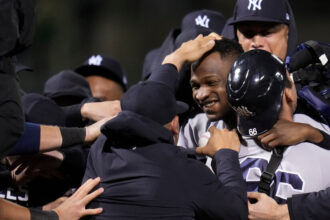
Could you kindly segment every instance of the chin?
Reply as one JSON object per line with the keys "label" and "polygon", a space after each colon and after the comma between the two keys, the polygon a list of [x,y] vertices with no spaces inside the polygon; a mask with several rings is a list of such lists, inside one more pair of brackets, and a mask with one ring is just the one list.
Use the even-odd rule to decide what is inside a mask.
{"label": "chin", "polygon": [[207,117],[210,121],[217,121],[221,119],[222,118],[217,115],[212,113],[206,113]]}

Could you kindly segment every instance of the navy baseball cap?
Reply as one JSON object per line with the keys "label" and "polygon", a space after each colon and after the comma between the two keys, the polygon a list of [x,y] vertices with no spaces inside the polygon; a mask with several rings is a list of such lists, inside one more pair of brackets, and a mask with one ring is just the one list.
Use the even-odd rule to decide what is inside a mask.
{"label": "navy baseball cap", "polygon": [[93,55],[81,65],[76,68],[75,71],[80,74],[84,76],[99,75],[119,83],[122,87],[125,92],[127,89],[127,78],[119,62],[116,60],[112,58],[106,57],[99,54],[95,54],[97,55]]}
{"label": "navy baseball cap", "polygon": [[44,88],[44,95],[53,99],[56,98],[68,96],[81,98],[81,100],[85,98],[92,97],[92,94],[89,85],[88,81],[82,76],[75,72],[71,70],[63,70],[49,78],[46,82]]}
{"label": "navy baseball cap", "polygon": [[121,100],[121,107],[123,111],[131,111],[144,116],[163,125],[169,122],[178,114],[180,114],[188,110],[188,105],[183,102],[177,101],[176,100],[173,88],[161,82],[157,81],[147,80],[138,83],[130,88],[124,95]]}
{"label": "navy baseball cap", "polygon": [[225,17],[219,12],[217,11],[204,9],[202,10],[197,10],[186,14],[182,20],[181,25],[181,31],[184,32],[184,31],[193,29],[201,27],[205,28],[210,29],[219,34],[221,33],[226,21]]}
{"label": "navy baseball cap", "polygon": [[286,72],[284,64],[278,57],[266,51],[256,49],[243,53],[234,63],[229,73],[226,85],[226,90],[228,101],[237,113],[237,119],[238,129],[242,135],[249,136],[257,136],[271,129],[278,119],[282,105],[282,97],[284,92],[286,77]]}
{"label": "navy baseball cap", "polygon": [[233,17],[229,24],[236,24],[241,22],[254,21],[282,23],[289,25],[291,19],[290,14],[290,8],[289,4],[287,0],[237,0],[234,10]]}

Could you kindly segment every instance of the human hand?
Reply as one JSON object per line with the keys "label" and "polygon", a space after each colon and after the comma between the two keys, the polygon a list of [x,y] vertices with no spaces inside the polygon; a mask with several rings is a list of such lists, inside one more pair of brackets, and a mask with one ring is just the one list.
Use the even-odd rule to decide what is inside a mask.
{"label": "human hand", "polygon": [[204,147],[197,147],[196,149],[196,153],[201,154],[207,155],[213,157],[216,152],[221,149],[230,149],[239,152],[240,148],[240,143],[239,138],[235,130],[230,131],[227,129],[220,130],[213,126],[209,127],[210,137],[207,143]]}
{"label": "human hand", "polygon": [[307,124],[294,122],[281,119],[273,126],[270,130],[263,134],[258,136],[258,138],[261,142],[266,148],[273,148],[277,146],[288,146],[297,144],[306,141],[310,141],[316,143],[321,142],[323,138],[322,134],[315,128]]}
{"label": "human hand", "polygon": [[49,211],[56,208],[69,198],[70,197],[63,196],[61,197],[60,197],[54,201],[51,202],[47,204],[42,206],[42,210],[45,211]]}
{"label": "human hand", "polygon": [[115,117],[116,116],[111,116],[113,117],[107,117],[100,120],[91,125],[84,127],[86,128],[86,132],[85,143],[90,143],[94,141],[101,133],[100,129],[103,124]]}
{"label": "human hand", "polygon": [[93,121],[98,121],[104,118],[109,117],[116,116],[121,110],[120,102],[119,100],[115,100],[113,101],[93,102],[89,103],[85,103],[81,108],[81,114],[83,118],[87,118]]}
{"label": "human hand", "polygon": [[61,164],[64,158],[63,154],[58,151],[51,151],[49,152],[40,153],[35,155],[17,156],[12,156],[6,157],[7,162],[11,170],[12,179],[14,186],[21,186],[31,181],[38,176],[42,176],[47,178],[51,178],[55,176],[55,177],[62,178],[62,175],[56,170]]}
{"label": "human hand", "polygon": [[253,220],[288,220],[290,219],[287,205],[281,205],[277,204],[275,200],[264,193],[254,192],[248,192],[247,194],[249,199],[253,199],[257,200],[257,202],[252,204],[248,201],[248,206],[249,212],[248,219]]}
{"label": "human hand", "polygon": [[72,196],[67,199],[60,205],[57,208],[53,209],[57,214],[59,216],[59,220],[77,220],[84,216],[89,215],[95,215],[100,214],[103,210],[102,208],[88,209],[86,209],[86,205],[99,195],[103,193],[104,189],[103,188],[99,188],[93,192],[89,193],[94,187],[100,183],[100,179],[98,176],[97,178],[88,180],[81,186],[78,189]]}
{"label": "human hand", "polygon": [[193,40],[188,41],[184,43],[176,50],[164,58],[162,65],[163,64],[170,63],[176,66],[179,72],[184,63],[187,62],[193,62],[199,59],[206,52],[213,48],[215,41],[213,40],[220,40],[222,37],[214,32],[204,37],[203,35],[199,35]]}

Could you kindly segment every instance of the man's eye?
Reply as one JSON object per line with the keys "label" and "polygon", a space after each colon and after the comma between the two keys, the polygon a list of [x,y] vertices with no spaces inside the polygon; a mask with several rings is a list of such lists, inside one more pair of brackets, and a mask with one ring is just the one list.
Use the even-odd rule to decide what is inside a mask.
{"label": "man's eye", "polygon": [[255,34],[256,33],[247,31],[243,33],[245,37],[249,39],[254,37]]}
{"label": "man's eye", "polygon": [[267,36],[271,34],[273,32],[268,31],[264,31],[260,34],[263,36]]}
{"label": "man's eye", "polygon": [[194,90],[199,89],[199,85],[193,84],[191,84],[191,88]]}
{"label": "man's eye", "polygon": [[219,81],[209,81],[207,84],[207,85],[212,86],[217,85]]}

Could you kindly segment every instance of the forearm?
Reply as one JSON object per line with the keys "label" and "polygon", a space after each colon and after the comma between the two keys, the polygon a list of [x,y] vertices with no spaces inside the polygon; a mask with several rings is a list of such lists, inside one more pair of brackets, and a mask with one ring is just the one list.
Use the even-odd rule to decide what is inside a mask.
{"label": "forearm", "polygon": [[320,131],[320,130],[311,126],[306,124],[305,127],[305,132],[306,140],[312,143],[317,144],[322,142],[324,138],[325,133]]}
{"label": "forearm", "polygon": [[72,146],[77,144],[81,144],[85,143],[87,137],[86,136],[86,128],[66,127],[49,126],[41,125],[40,148],[40,152],[55,150],[55,149],[67,147]]}
{"label": "forearm", "polygon": [[3,199],[0,199],[0,219],[5,220],[13,220],[17,219],[24,220],[29,220],[31,219],[30,215],[30,211],[27,208],[16,204]]}
{"label": "forearm", "polygon": [[180,52],[176,51],[166,56],[162,63],[163,64],[171,64],[175,66],[178,71],[180,71],[182,67],[182,66],[186,61],[182,55],[181,56]]}
{"label": "forearm", "polygon": [[62,136],[59,127],[55,126],[51,126],[41,125],[40,128],[40,152],[49,151],[59,148],[62,144]]}

